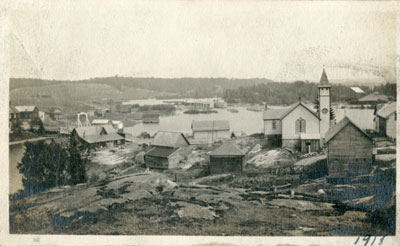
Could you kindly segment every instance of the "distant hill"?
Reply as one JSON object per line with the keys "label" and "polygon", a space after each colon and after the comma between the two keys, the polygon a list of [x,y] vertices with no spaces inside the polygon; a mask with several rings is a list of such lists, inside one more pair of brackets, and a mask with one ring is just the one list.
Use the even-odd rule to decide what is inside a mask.
{"label": "distant hill", "polygon": [[172,93],[179,97],[203,97],[222,96],[224,89],[234,89],[243,86],[249,86],[259,84],[264,84],[272,82],[272,80],[264,79],[239,79],[217,78],[173,78],[169,79],[163,78],[139,78],[117,77],[109,77],[105,78],[95,78],[86,80],[72,81],[43,80],[35,79],[10,78],[10,91],[20,88],[31,87],[29,88],[48,86],[58,86],[61,84],[65,86],[70,85],[76,86],[79,85],[105,85],[110,91],[110,87],[124,93],[126,89],[132,88],[148,90],[152,91]]}

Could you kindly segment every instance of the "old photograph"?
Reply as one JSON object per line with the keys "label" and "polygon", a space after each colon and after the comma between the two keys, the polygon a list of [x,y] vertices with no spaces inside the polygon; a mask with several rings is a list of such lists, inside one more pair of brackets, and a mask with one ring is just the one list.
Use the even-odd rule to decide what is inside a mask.
{"label": "old photograph", "polygon": [[213,1],[27,1],[9,7],[9,44],[8,155],[8,226],[10,235],[98,235],[239,236],[351,236],[353,245],[385,245],[385,238],[396,236],[396,141],[398,121],[396,83],[397,4],[349,2]]}

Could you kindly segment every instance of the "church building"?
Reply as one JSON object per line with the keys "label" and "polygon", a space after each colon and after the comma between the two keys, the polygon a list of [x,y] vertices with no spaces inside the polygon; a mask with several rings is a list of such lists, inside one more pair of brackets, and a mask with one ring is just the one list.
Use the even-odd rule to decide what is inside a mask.
{"label": "church building", "polygon": [[320,147],[324,144],[325,133],[330,129],[330,90],[331,88],[324,68],[318,87],[319,91],[319,113],[308,107],[305,103],[300,100],[286,109],[267,109],[263,111],[264,129],[264,136],[270,140],[280,140],[283,148],[289,148],[299,150],[304,153],[314,152],[319,151]]}

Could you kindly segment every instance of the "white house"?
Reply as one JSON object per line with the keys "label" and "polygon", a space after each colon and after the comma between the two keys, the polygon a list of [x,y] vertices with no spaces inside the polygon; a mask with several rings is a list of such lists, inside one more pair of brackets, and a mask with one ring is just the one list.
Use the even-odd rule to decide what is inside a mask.
{"label": "white house", "polygon": [[278,139],[282,141],[282,147],[287,148],[298,149],[304,152],[311,152],[318,151],[324,142],[325,133],[330,129],[330,86],[325,70],[324,69],[318,86],[319,92],[319,108],[321,113],[316,112],[300,101],[292,105],[286,109],[265,109],[263,114],[264,126],[264,135],[272,141],[274,139]]}
{"label": "white house", "polygon": [[396,106],[396,102],[390,102],[392,103],[385,104],[381,109],[376,112],[374,120],[375,124],[375,130],[379,136],[385,137],[389,137],[393,139],[397,138],[396,137],[396,123],[397,119]]}
{"label": "white house", "polygon": [[230,130],[229,121],[225,120],[216,120],[214,121],[193,121],[191,126],[193,134],[193,138],[195,142],[204,143],[208,143],[210,144],[223,139],[229,139],[230,137]]}

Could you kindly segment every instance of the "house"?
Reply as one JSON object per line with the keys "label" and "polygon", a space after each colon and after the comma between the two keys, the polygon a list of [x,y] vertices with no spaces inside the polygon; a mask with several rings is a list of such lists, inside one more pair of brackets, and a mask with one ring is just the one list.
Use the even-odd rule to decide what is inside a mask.
{"label": "house", "polygon": [[375,126],[375,130],[378,136],[385,137],[389,137],[393,139],[396,139],[396,125],[397,119],[396,106],[396,102],[390,102],[392,103],[385,104],[382,108],[377,111],[374,118]]}
{"label": "house", "polygon": [[15,106],[15,108],[18,112],[19,116],[19,119],[22,121],[29,121],[36,118],[39,118],[39,109],[35,106]]}
{"label": "house", "polygon": [[245,154],[234,144],[229,142],[223,144],[214,150],[209,154],[210,159],[209,162],[209,169],[211,174],[232,173],[242,173],[244,164],[244,158]]}
{"label": "house", "polygon": [[328,172],[330,180],[337,179],[345,179],[353,176],[357,176],[367,174],[370,172],[373,159],[373,143],[371,138],[347,117],[345,117],[328,131],[325,136],[327,147],[327,158]]}
{"label": "house", "polygon": [[125,138],[120,135],[116,133],[114,128],[110,125],[101,126],[97,125],[92,126],[87,126],[74,128],[71,134],[81,145],[89,147],[97,147],[101,146],[103,147],[109,145],[117,145],[125,143]]}
{"label": "house", "polygon": [[145,123],[159,123],[159,114],[153,113],[147,113],[142,115],[142,122]]}
{"label": "house", "polygon": [[49,111],[51,112],[49,113],[51,118],[54,120],[60,120],[62,116],[62,112],[60,108],[53,108]]}
{"label": "house", "polygon": [[301,99],[286,109],[272,109],[266,108],[263,113],[264,129],[264,134],[270,143],[276,143],[280,145],[284,148],[288,148],[298,150],[304,153],[319,151],[325,140],[325,134],[329,129],[331,123],[329,109],[330,111],[330,93],[331,85],[326,74],[325,69],[324,68],[318,85],[319,97],[319,112],[316,112],[308,107]]}
{"label": "house", "polygon": [[108,119],[95,119],[90,123],[93,125],[97,125],[101,126],[106,125],[112,125],[112,121]]}
{"label": "house", "polygon": [[191,127],[193,135],[195,142],[203,143],[207,143],[210,144],[223,139],[229,139],[231,135],[230,134],[230,130],[229,121],[225,120],[216,120],[214,121],[193,121]]}
{"label": "house", "polygon": [[21,122],[21,127],[25,130],[27,130],[31,128],[31,124],[32,120],[39,119],[39,109],[35,106],[15,106],[16,111],[17,109],[18,118]]}
{"label": "house", "polygon": [[144,154],[144,161],[147,167],[157,169],[167,169],[172,167],[179,163],[182,158],[178,155],[183,148],[189,146],[189,142],[183,134],[178,132],[174,132],[158,131],[151,145],[152,148]]}
{"label": "house", "polygon": [[373,104],[384,103],[389,101],[389,99],[387,96],[379,94],[379,92],[375,92],[373,93],[360,98],[358,101],[359,104]]}

